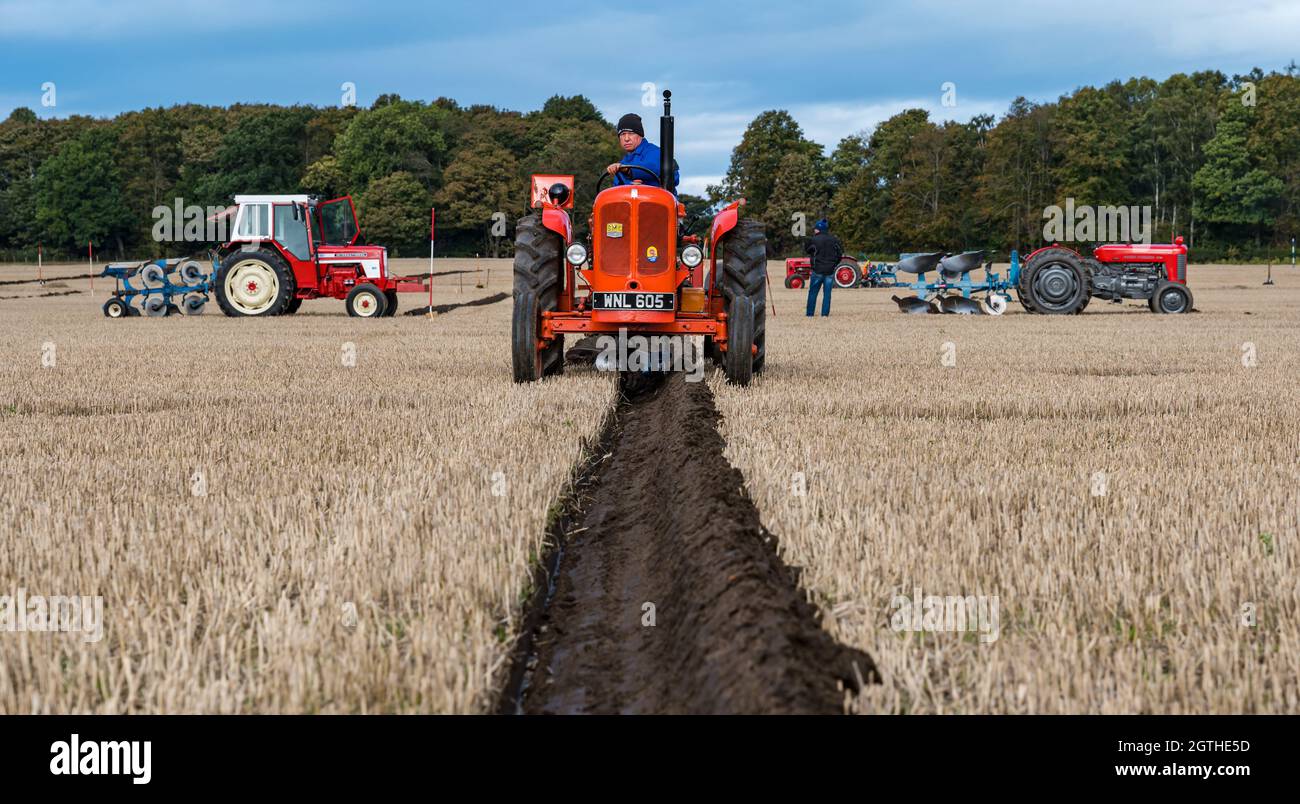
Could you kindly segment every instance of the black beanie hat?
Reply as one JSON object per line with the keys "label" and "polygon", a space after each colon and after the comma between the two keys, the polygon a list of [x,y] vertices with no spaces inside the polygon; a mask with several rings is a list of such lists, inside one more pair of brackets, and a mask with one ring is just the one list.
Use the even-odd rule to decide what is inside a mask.
{"label": "black beanie hat", "polygon": [[631,131],[643,137],[645,136],[642,120],[639,115],[632,113],[627,113],[620,118],[617,127],[618,134],[624,131]]}

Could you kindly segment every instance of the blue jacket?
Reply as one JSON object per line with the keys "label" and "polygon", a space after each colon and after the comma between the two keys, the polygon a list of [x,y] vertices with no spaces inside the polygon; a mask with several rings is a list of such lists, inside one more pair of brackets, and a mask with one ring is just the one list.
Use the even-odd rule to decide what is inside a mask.
{"label": "blue jacket", "polygon": [[[640,145],[632,151],[625,154],[621,161],[622,164],[637,165],[653,171],[653,175],[640,170],[633,170],[627,173],[617,172],[612,183],[616,186],[627,185],[639,180],[643,185],[654,186],[662,186],[656,178],[660,170],[661,151],[659,147],[644,138]],[[680,172],[674,164],[674,188],[680,184]]]}

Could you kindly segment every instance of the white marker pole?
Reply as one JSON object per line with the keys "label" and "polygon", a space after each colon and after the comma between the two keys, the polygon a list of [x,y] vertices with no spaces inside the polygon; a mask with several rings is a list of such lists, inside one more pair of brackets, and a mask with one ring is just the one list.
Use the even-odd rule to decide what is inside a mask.
{"label": "white marker pole", "polygon": [[438,210],[430,206],[429,211],[429,316],[433,316],[433,237],[438,215]]}
{"label": "white marker pole", "polygon": [[38,281],[39,285],[44,286],[43,271],[43,251],[42,244],[38,242]]}
{"label": "white marker pole", "polygon": [[93,241],[88,241],[90,284],[90,297],[93,301],[94,295],[94,271],[93,248]]}

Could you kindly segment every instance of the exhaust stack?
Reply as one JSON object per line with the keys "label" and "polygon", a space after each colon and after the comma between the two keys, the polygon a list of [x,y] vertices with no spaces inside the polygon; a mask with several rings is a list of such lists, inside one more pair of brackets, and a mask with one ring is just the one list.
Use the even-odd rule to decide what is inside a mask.
{"label": "exhaust stack", "polygon": [[676,189],[674,179],[674,145],[673,141],[674,131],[674,119],[671,113],[671,90],[663,90],[663,113],[660,120],[660,138],[661,160],[660,169],[661,185],[669,191],[675,193]]}

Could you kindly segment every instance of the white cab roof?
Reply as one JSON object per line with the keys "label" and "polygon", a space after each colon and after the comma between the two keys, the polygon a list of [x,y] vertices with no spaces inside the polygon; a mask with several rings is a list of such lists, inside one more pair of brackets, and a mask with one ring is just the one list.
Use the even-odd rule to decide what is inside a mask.
{"label": "white cab roof", "polygon": [[239,205],[265,203],[306,203],[310,200],[310,196],[305,194],[297,194],[295,195],[286,194],[282,195],[235,195],[235,203]]}

